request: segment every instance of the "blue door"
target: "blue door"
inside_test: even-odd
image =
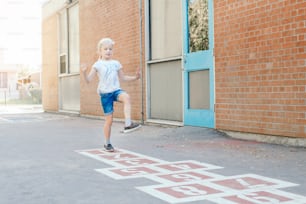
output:
[[[183,0],[183,9],[184,25],[183,36],[184,44],[183,48],[184,52],[183,60],[184,60],[183,66],[184,70],[184,125],[197,126],[213,128],[215,127],[214,116],[214,69],[213,50],[214,46],[213,42],[213,0]]]

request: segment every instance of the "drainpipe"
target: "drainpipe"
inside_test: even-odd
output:
[[[143,85],[144,81],[143,72],[143,55],[142,44],[143,46],[142,39],[142,0],[139,0],[139,30],[140,48],[140,63],[141,81],[141,123],[144,124],[144,89]]]

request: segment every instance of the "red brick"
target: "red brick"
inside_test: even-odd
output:
[[[217,129],[224,129],[236,131],[295,137],[306,137],[305,128],[305,113],[306,99],[305,94],[306,78],[305,32],[305,1],[282,1],[274,0],[244,1],[243,6],[239,0],[225,1],[214,1],[215,31],[215,49],[216,125]],[[226,13],[226,18],[215,18],[220,15],[223,17]],[[224,30],[224,26],[235,29]],[[235,69],[228,69],[231,65],[235,65]],[[235,36],[239,33],[240,40]],[[231,90],[227,87],[237,87]],[[228,47],[224,47],[224,41]],[[236,53],[240,54],[238,58]]]

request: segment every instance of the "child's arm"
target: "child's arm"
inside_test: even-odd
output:
[[[122,69],[121,68],[118,72],[119,76],[120,79],[124,81],[131,81],[138,80],[140,77],[140,70],[137,70],[136,74],[134,75],[136,76],[131,76],[125,75]]]
[[[81,67],[82,73],[83,71],[83,75],[84,77],[86,82],[88,83],[92,80],[96,73],[96,71],[94,67],[91,68],[91,70],[88,75],[86,73],[87,67],[88,66],[83,64]]]

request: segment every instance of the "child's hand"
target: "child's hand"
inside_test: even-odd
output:
[[[87,64],[81,64],[81,70],[82,72],[86,72],[87,68],[88,68]]]
[[[141,73],[140,74],[140,70],[139,68],[136,72],[136,76],[135,74],[136,80],[140,79]]]

